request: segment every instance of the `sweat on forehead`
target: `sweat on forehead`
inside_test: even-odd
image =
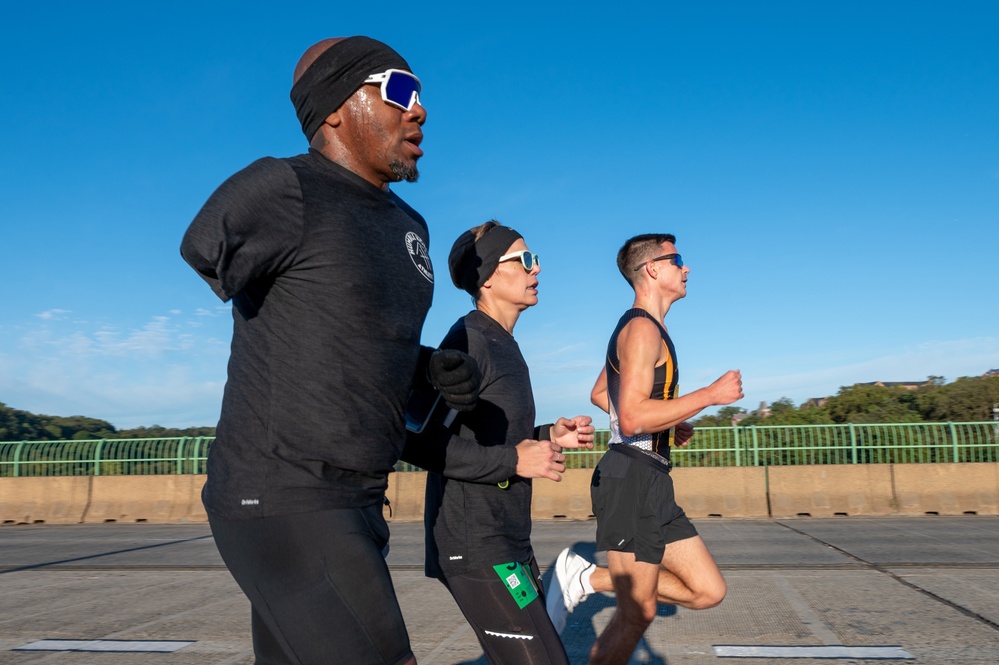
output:
[[[336,42],[317,57],[307,68],[293,85],[290,96],[305,135],[310,141],[328,116],[335,111],[362,85],[369,75],[392,68],[412,71],[405,59],[389,46],[377,40],[362,36],[355,36]]]

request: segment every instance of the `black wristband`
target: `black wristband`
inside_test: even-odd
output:
[[[534,440],[550,441],[552,440],[551,435],[551,431],[555,424],[550,423],[535,427],[534,432]]]

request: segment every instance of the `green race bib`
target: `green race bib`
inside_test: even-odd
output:
[[[538,592],[533,583],[530,574],[520,562],[511,562],[494,566],[495,570],[518,605],[521,610],[538,597]]]

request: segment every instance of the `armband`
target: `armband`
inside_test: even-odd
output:
[[[533,438],[536,440],[547,441],[551,441],[551,431],[554,426],[551,422],[547,424],[541,425],[535,428]]]

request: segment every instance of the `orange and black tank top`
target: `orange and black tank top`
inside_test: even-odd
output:
[[[662,324],[643,309],[635,308],[625,312],[619,321],[610,339],[608,346],[606,360],[606,369],[610,416],[610,444],[625,444],[668,459],[674,434],[673,429],[652,433],[645,433],[630,437],[621,434],[617,412],[620,393],[620,363],[617,352],[617,340],[623,328],[634,318],[643,317],[653,321],[659,329],[662,343],[666,351],[666,363],[655,368],[654,381],[650,398],[662,400],[674,399],[677,395],[678,387],[678,373],[676,355],[672,341]]]

